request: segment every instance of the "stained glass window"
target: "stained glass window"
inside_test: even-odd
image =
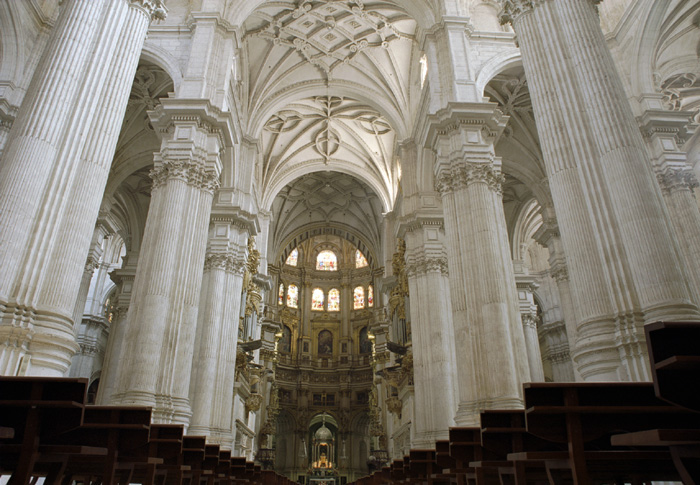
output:
[[[364,291],[364,287],[359,286],[354,289],[353,295],[354,297],[354,309],[361,309],[365,307]]]
[[[280,284],[278,294],[278,305],[281,306],[284,304],[284,299],[285,289],[284,284]]]
[[[297,266],[298,256],[298,250],[296,247],[288,256],[286,262],[287,265],[293,266]]]
[[[360,250],[356,250],[356,268],[362,268],[368,266],[368,264],[367,260]]]
[[[337,271],[337,259],[336,254],[329,250],[324,250],[319,253],[317,259],[316,270],[333,271]]]
[[[290,284],[287,290],[287,306],[293,308],[298,308],[298,288],[296,285]]]
[[[324,294],[323,290],[319,288],[315,288],[312,293],[312,310],[319,311],[324,311]]]
[[[373,286],[371,285],[368,286],[367,295],[367,303],[368,307],[373,307]]]
[[[338,289],[332,288],[328,293],[328,311],[331,312],[331,311],[335,312],[339,311],[340,301],[340,293]]]

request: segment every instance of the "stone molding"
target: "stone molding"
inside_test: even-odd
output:
[[[485,163],[463,162],[449,169],[441,171],[438,176],[435,185],[437,191],[444,195],[457,190],[466,188],[475,183],[485,183],[493,192],[502,197],[502,187],[505,181],[504,175],[497,171],[491,163]]]
[[[130,5],[134,6],[143,10],[145,14],[149,17],[151,21],[160,20],[165,20],[167,16],[167,9],[164,4],[162,0],[130,0]]]
[[[199,163],[188,160],[165,160],[150,172],[150,176],[153,181],[153,188],[154,190],[166,184],[168,180],[182,180],[188,184],[205,191],[212,193],[219,187],[219,177],[215,172],[208,170]]]
[[[406,264],[406,272],[409,277],[422,276],[432,272],[438,272],[444,275],[448,275],[448,263],[446,257],[438,257],[422,256],[411,261]]]
[[[699,185],[697,178],[693,172],[684,168],[666,168],[665,170],[661,171],[656,174],[658,183],[663,193],[667,195],[673,193],[686,190],[691,191]]]
[[[539,6],[553,0],[500,0],[502,7],[500,15],[500,21],[503,26],[508,23],[512,24],[520,19],[520,17],[529,13]],[[596,7],[603,0],[588,0]]]

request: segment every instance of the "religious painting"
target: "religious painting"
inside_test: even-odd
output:
[[[284,353],[291,353],[291,330],[288,326],[284,325],[283,327],[282,336],[278,344],[278,348],[279,352]]]
[[[359,333],[359,350],[360,354],[368,354],[372,352],[372,343],[369,338],[368,331],[368,327],[363,327]]]
[[[298,308],[298,288],[295,284],[290,284],[287,290],[287,306],[291,308]]]
[[[298,250],[296,247],[288,256],[286,262],[287,265],[292,266],[297,266],[298,258]]]
[[[324,250],[319,253],[317,259],[316,269],[324,271],[337,271],[337,258],[334,252],[328,250]]]
[[[309,351],[309,343],[308,341],[304,341],[303,344],[303,351],[304,353],[308,353]]]
[[[328,296],[328,312],[337,312],[341,309],[339,308],[340,304],[340,293],[338,289],[334,288],[329,291]]]
[[[362,268],[368,266],[368,264],[367,260],[360,250],[356,250],[356,268]]]
[[[367,306],[371,308],[373,307],[373,302],[374,304],[373,297],[373,286],[371,285],[368,286],[367,297]]]
[[[319,288],[315,288],[312,293],[312,305],[311,309],[315,311],[324,311],[324,294],[323,290]]]
[[[354,289],[353,294],[354,304],[353,309],[361,309],[365,307],[364,288],[359,286]]]
[[[347,353],[347,344],[348,343],[344,342],[342,344],[342,353]]]
[[[318,336],[318,355],[332,355],[333,349],[333,336],[331,332],[327,330],[322,330]]]
[[[281,306],[284,304],[284,299],[285,289],[284,284],[280,284],[279,288],[278,297],[278,305]]]

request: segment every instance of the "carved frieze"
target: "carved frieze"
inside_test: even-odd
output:
[[[502,6],[502,10],[500,16],[500,21],[502,25],[517,22],[521,16],[529,13],[537,7],[552,0],[499,0]],[[588,0],[594,5],[598,4],[603,0]]]

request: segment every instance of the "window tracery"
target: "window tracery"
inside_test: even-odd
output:
[[[327,306],[329,312],[338,312],[340,309],[340,293],[338,289],[334,288],[328,291],[328,302]]]
[[[365,307],[365,300],[364,289],[362,286],[358,286],[353,290],[354,309],[361,309]]]
[[[316,269],[323,271],[337,271],[338,267],[337,262],[337,257],[333,251],[327,250],[323,250],[318,254],[317,259]]]
[[[324,311],[324,294],[323,290],[319,288],[315,288],[312,293],[312,310],[317,311]]]
[[[293,284],[289,284],[287,291],[287,306],[291,308],[298,308],[298,287]]]

